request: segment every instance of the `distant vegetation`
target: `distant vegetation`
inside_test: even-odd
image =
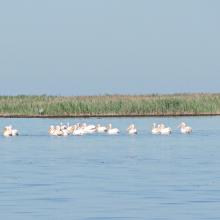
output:
[[[119,95],[93,96],[64,97],[60,96],[0,96],[0,116],[7,117],[58,117],[93,116],[149,116],[158,115],[162,116],[171,115],[213,115],[220,114],[220,94],[174,94],[172,95],[152,95],[130,96]]]

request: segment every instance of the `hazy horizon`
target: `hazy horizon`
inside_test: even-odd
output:
[[[177,1],[171,0],[166,1],[160,0],[154,1],[136,0],[119,0],[105,1],[97,0],[91,1],[87,0],[77,1],[66,0],[62,1],[56,0],[35,1],[27,0],[16,1],[11,0],[0,3],[0,26],[1,30],[0,43],[0,95],[18,95],[22,94],[29,95],[93,95],[116,94],[151,94],[155,93],[162,94],[185,93],[220,93],[219,86],[220,74],[220,31],[219,27],[220,17],[219,11],[220,1],[196,0]]]

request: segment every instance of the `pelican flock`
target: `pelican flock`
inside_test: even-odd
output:
[[[113,135],[113,134],[117,134],[120,132],[118,128],[112,128],[112,125],[110,124],[107,126],[101,126],[100,124],[96,125],[91,125],[93,124],[88,125],[85,123],[82,124],[78,123],[77,124],[69,125],[55,125],[57,126],[51,125],[49,128],[48,133],[53,136],[66,136],[70,135],[79,136],[86,134],[101,133],[107,133]]]
[[[79,123],[71,125],[68,122],[65,126],[65,124],[60,123],[59,125],[50,125],[48,131],[49,135],[54,136],[67,136],[71,135],[76,136],[81,136],[86,134],[101,133],[105,133],[111,135],[117,135],[121,132],[118,128],[114,127],[110,123],[108,126],[104,126],[99,124],[95,125],[91,124],[87,125],[86,123],[81,124]],[[151,133],[155,135],[169,135],[172,133],[172,129],[164,124],[163,123],[159,124],[153,123],[151,130]],[[9,126],[5,126],[3,130],[3,136],[8,137],[13,136],[17,136],[19,133],[17,129],[14,129],[10,124]],[[180,133],[185,134],[189,134],[192,132],[192,128],[189,126],[184,122],[183,122],[177,127],[180,129]],[[126,130],[127,134],[131,135],[135,135],[138,134],[138,131],[134,124],[130,124]]]

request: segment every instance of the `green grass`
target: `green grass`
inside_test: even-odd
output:
[[[65,117],[72,116],[130,116],[134,115],[138,116],[149,115],[201,115],[209,114],[211,115],[220,114],[220,94],[175,94],[171,95],[152,95],[130,96],[118,95],[108,96],[88,96],[74,97],[52,96],[26,96],[22,95],[16,96],[0,96],[0,116],[53,116],[61,116]]]

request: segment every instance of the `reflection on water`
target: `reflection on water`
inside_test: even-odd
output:
[[[110,136],[103,134],[88,135],[80,137],[52,137],[47,135],[48,125],[59,123],[62,119],[1,119],[0,125],[1,129],[8,124],[12,124],[20,130],[21,136],[10,138],[0,137],[0,219],[84,219],[88,220],[135,219],[220,219],[220,144],[220,117],[190,117],[188,118],[141,118],[79,119],[84,122],[106,124],[110,122],[123,132],[117,136]],[[150,134],[150,127],[153,122],[164,122],[175,131],[169,136],[155,136]],[[190,123],[194,132],[190,135],[180,135],[176,127],[182,120]],[[139,135],[130,137],[126,134],[125,129],[130,123],[134,123],[139,129]],[[64,119],[63,123],[69,121],[74,123],[80,120],[72,119]]]

